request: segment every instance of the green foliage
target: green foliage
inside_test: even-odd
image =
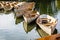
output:
[[[57,0],[57,9],[59,9],[60,11],[60,1]]]

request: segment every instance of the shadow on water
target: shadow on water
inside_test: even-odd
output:
[[[22,18],[24,17],[22,17],[17,18],[16,16],[15,24],[21,23],[24,19]]]
[[[2,9],[0,9],[0,13],[3,13],[5,11]]]
[[[5,14],[10,14],[11,12],[15,13],[12,11],[4,11]]]
[[[37,26],[36,30],[40,36],[40,37],[44,37],[49,35],[40,28],[38,27]]]
[[[53,33],[53,34],[57,34],[58,33],[58,29],[57,31],[56,27]]]
[[[36,23],[33,22],[29,24],[24,21],[23,23],[23,27],[26,33],[30,32],[35,26],[36,28]]]
[[[9,14],[13,12],[14,13],[13,11],[8,11],[0,10],[0,13],[5,14]]]
[[[50,35],[48,34],[44,31],[37,25],[36,30],[41,37],[44,37]],[[53,34],[57,34],[57,30],[56,27],[53,33]]]

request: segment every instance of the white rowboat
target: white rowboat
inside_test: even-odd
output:
[[[39,13],[38,11],[35,12],[31,11],[31,12],[24,15],[23,15],[25,22],[29,23],[33,21],[37,18],[38,18],[40,14]]]
[[[44,31],[48,34],[51,35],[54,31],[57,23],[57,19],[54,18],[48,15],[44,14],[43,14],[41,15],[40,15],[36,21],[37,25]]]

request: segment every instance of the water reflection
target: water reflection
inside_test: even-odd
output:
[[[23,25],[23,27],[26,33],[30,32],[35,26],[36,28],[36,23],[32,22],[33,23],[27,24],[24,20]]]
[[[12,11],[2,11],[6,14],[10,14],[11,12],[15,13]]]
[[[36,31],[35,32],[35,28],[32,29],[34,30],[29,29],[31,30],[27,35],[26,32],[24,30],[23,26],[23,22],[20,23],[16,25],[15,22],[16,22],[14,17],[14,13],[12,11],[10,14],[6,14],[4,13],[0,15],[0,40],[33,40],[39,37],[40,37]],[[30,27],[29,26],[29,28],[30,28]],[[35,34],[32,34],[33,33]]]
[[[20,23],[24,20],[23,17],[20,17],[18,18],[16,17],[15,25],[16,24]]]
[[[50,35],[48,34],[44,31],[37,25],[36,30],[41,37],[44,37]],[[57,34],[57,29],[55,29],[53,33],[53,34]]]
[[[40,28],[38,27],[37,26],[36,30],[41,37],[47,36],[49,35]]]

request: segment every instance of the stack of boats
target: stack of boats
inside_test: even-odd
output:
[[[35,4],[34,2],[17,2],[13,1],[15,2],[7,1],[8,2],[4,1],[1,1],[0,4],[0,9],[2,9],[2,7],[5,11],[9,11],[13,9],[14,8],[15,15],[16,17],[20,17],[23,16],[24,20],[29,23],[36,19],[39,15],[40,15],[38,11],[34,10]],[[27,19],[28,19],[28,20],[27,21]]]
[[[33,10],[34,8],[35,3],[33,2],[20,2],[19,4],[15,5],[14,10],[16,14],[17,17],[20,17],[27,13],[27,11],[35,11]]]
[[[46,14],[42,14],[41,16],[40,13],[38,11],[32,9],[34,9],[34,6],[35,4],[32,1],[31,3],[26,3],[26,2],[22,3],[21,5],[23,6],[20,9],[18,8],[20,11],[23,12],[23,17],[25,22],[30,23],[36,19],[36,22],[37,24],[43,31],[45,31],[47,34],[52,35],[54,31],[57,23],[57,19],[56,19]],[[27,7],[27,8],[24,8],[24,7]],[[29,4],[30,6],[27,5]],[[23,5],[23,4],[25,4]],[[32,5],[32,4],[34,4]],[[33,6],[31,7],[31,6]],[[25,6],[26,5],[26,6]],[[23,7],[24,6],[24,7]],[[23,9],[24,9],[24,10]],[[23,11],[22,10],[23,10]],[[19,13],[20,14],[20,13]],[[17,15],[17,14],[16,15]]]
[[[14,10],[16,14],[16,17],[20,17],[23,16],[23,17],[25,21],[25,22],[29,23],[33,21],[34,20],[40,16],[38,15],[40,15],[38,11],[34,10],[35,3],[33,2],[22,2],[20,3],[16,5],[15,4]]]
[[[57,23],[57,19],[54,18],[46,14],[39,15],[41,14],[37,11],[35,10],[34,9],[34,5],[36,5],[32,2],[33,3],[28,3],[24,2],[19,5],[18,6],[16,10],[15,8],[15,12],[17,12],[17,9],[19,13],[16,13],[17,18],[18,17],[23,15],[24,20],[26,23],[30,23],[36,19],[36,22],[39,27],[48,34],[51,35],[52,35],[55,29]],[[28,5],[29,5],[29,6],[28,7]]]
[[[0,1],[0,9],[4,9],[6,11],[12,10],[13,9],[15,5],[19,4],[21,2],[17,2],[13,1],[15,2],[5,1]]]

